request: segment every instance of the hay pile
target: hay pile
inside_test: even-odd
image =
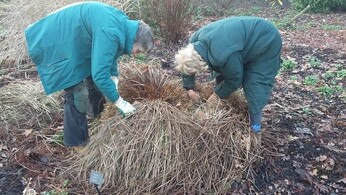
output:
[[[30,24],[43,17],[49,13],[71,3],[83,1],[87,0],[19,0],[9,0],[0,2],[0,42],[1,40],[0,49],[0,62],[2,66],[12,66],[20,64],[28,59],[25,40],[24,33],[25,28]],[[100,2],[104,2],[115,6],[127,13],[137,12],[139,4],[138,0],[99,0]]]
[[[20,81],[19,80],[4,86],[0,88],[0,126],[6,129],[11,129],[12,124],[18,129],[34,128],[34,129],[46,127],[51,124],[54,118],[61,117],[61,99],[60,94],[50,95],[52,96],[46,96],[41,85],[40,81],[28,80]]]
[[[243,97],[237,93],[228,100],[221,103],[220,107],[214,108],[204,104],[197,106],[192,103],[188,104],[181,108],[175,106],[177,101],[187,101],[184,93],[179,90],[181,84],[175,84],[158,69],[152,69],[146,67],[137,69],[142,73],[134,71],[125,78],[132,78],[131,82],[120,81],[122,92],[127,94],[127,98],[131,98],[131,92],[138,108],[135,115],[124,119],[120,118],[114,105],[108,104],[100,120],[91,128],[92,134],[90,142],[82,151],[71,158],[66,173],[70,174],[83,185],[88,183],[90,170],[95,170],[104,173],[105,182],[102,188],[103,193],[120,194],[137,194],[152,193],[166,194],[176,192],[203,194],[207,193],[224,194],[230,190],[232,182],[239,180],[251,173],[253,164],[261,158],[262,149],[257,138],[248,129],[248,119],[246,105]],[[174,95],[172,99],[167,98],[173,93]],[[150,90],[153,86],[157,90]],[[208,95],[213,92],[209,90]]]

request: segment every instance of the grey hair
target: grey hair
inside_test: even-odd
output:
[[[140,22],[137,33],[136,34],[135,44],[138,44],[136,45],[145,51],[142,51],[148,53],[153,49],[154,45],[154,35],[149,25],[142,21],[140,21]]]
[[[186,47],[179,50],[177,54],[175,56],[175,62],[176,66],[175,69],[181,73],[185,74],[186,75],[192,75],[206,71],[208,68],[206,63],[194,48],[194,47],[191,43],[186,46]]]

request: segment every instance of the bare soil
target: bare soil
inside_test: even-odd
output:
[[[230,194],[346,194],[346,109],[345,96],[336,92],[328,96],[321,94],[317,88],[324,86],[340,86],[344,92],[346,87],[345,77],[338,76],[346,67],[346,28],[345,30],[346,13],[331,13],[329,14],[305,14],[300,17],[290,26],[280,27],[284,43],[282,58],[296,61],[297,65],[292,71],[281,71],[278,76],[271,100],[264,111],[264,130],[272,134],[277,141],[273,154],[269,154],[256,166],[255,184],[245,178],[242,182],[234,183],[233,190]],[[61,130],[61,119],[57,119],[56,123],[49,129],[40,134],[33,133],[29,135],[20,129],[16,133],[0,128],[0,194],[22,194],[26,184],[24,178],[32,178],[35,189],[42,191],[55,188],[58,192],[62,184],[57,184],[54,179],[58,172],[61,161],[70,151],[59,144],[45,143],[40,135],[52,135]],[[172,69],[174,53],[187,41],[183,41],[182,45],[170,46],[159,44],[151,57],[161,59],[163,69],[174,75],[178,74]],[[275,9],[264,7],[252,15],[270,18],[282,18],[289,14],[289,8]],[[204,24],[217,19],[217,17],[209,17],[196,22],[192,25],[192,32]],[[313,86],[304,84],[305,77],[315,75],[319,80]],[[335,75],[329,78],[322,76],[327,72],[331,72]],[[1,80],[0,87],[7,84],[10,80]],[[312,56],[318,61],[312,65]],[[345,28],[340,29],[338,25]]]

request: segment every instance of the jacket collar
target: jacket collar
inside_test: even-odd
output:
[[[126,39],[124,53],[130,55],[131,55],[132,50],[136,36],[136,34],[138,30],[139,25],[139,21],[137,20],[127,20],[126,23],[127,28],[126,29]]]

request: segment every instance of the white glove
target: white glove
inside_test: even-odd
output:
[[[115,76],[111,76],[111,78],[115,84],[116,88],[117,91],[118,89],[118,78]]]
[[[115,105],[119,110],[123,116],[124,117],[132,115],[135,111],[136,110],[135,107],[134,107],[128,102],[124,100],[120,97],[119,97],[117,101],[116,100]]]

